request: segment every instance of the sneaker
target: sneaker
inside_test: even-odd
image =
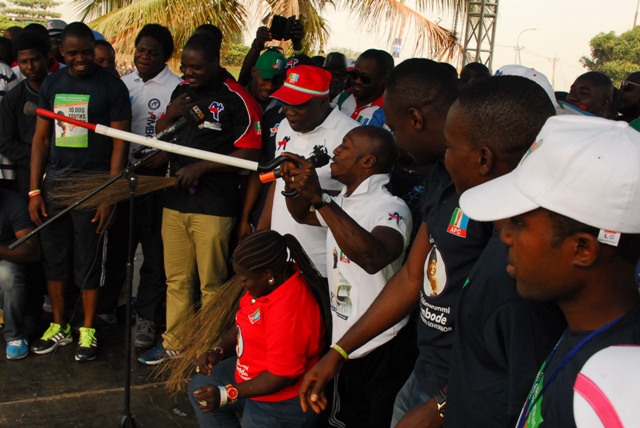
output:
[[[24,358],[28,355],[29,351],[28,343],[26,339],[19,339],[21,340],[16,340],[8,342],[6,349],[6,353],[7,359],[12,360],[16,360]]]
[[[78,346],[76,350],[75,357],[75,361],[90,361],[94,360],[97,356],[98,352],[97,344],[97,340],[95,336],[95,328],[90,328],[80,327],[80,334],[78,342]]]
[[[156,333],[155,323],[152,321],[140,318],[137,324],[137,330],[135,340],[135,348],[147,348],[152,347],[155,341],[155,331]]]
[[[64,330],[60,325],[52,322],[41,338],[37,341],[34,344],[31,348],[32,352],[39,354],[45,354],[53,351],[58,346],[63,346],[72,342],[71,326],[68,324]]]
[[[170,358],[175,358],[181,356],[180,351],[174,351],[168,350],[164,348],[162,342],[160,342],[154,347],[142,354],[138,359],[138,361],[144,364],[149,365],[154,365],[162,363],[165,359]]]

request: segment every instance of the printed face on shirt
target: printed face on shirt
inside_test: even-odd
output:
[[[69,36],[64,39],[61,48],[62,55],[69,70],[69,74],[74,77],[81,77],[90,75],[95,67],[95,46],[93,41],[88,38],[80,38]]]
[[[134,54],[134,63],[141,78],[145,81],[151,79],[161,72],[165,66],[165,55],[162,44],[153,37],[146,36],[141,38],[136,47],[136,50]]]
[[[508,263],[507,272],[516,279],[518,292],[523,298],[541,301],[558,301],[566,299],[577,292],[572,283],[568,267],[572,265],[573,245],[574,241],[570,237],[554,246],[554,223],[547,210],[541,209],[536,210],[511,218],[504,227],[500,236],[502,241],[508,245],[507,259]]]
[[[354,66],[355,74],[362,76],[355,79],[350,78],[353,93],[356,98],[366,100],[370,102],[379,97],[384,91],[386,75],[382,74],[378,67],[375,59],[369,58],[358,58]],[[364,80],[370,83],[362,82]]]
[[[206,58],[205,53],[201,50],[189,49],[182,52],[180,71],[183,73],[185,78],[193,89],[196,89],[211,83],[219,70],[219,61],[211,61]]]
[[[274,289],[273,285],[268,284],[271,277],[267,271],[259,273],[255,273],[238,265],[235,261],[233,264],[233,268],[240,281],[242,286],[248,291],[251,296],[258,298],[270,294]]]
[[[48,73],[47,66],[47,58],[37,49],[18,50],[16,59],[21,73],[24,75],[27,80],[35,82],[42,82]]]
[[[462,113],[462,109],[456,100],[449,111],[445,125],[444,134],[446,140],[447,148],[445,156],[445,165],[454,183],[457,193],[461,194],[465,191],[477,185],[481,184],[482,181],[476,169],[476,165],[479,154],[477,150],[470,144],[467,131],[468,125]]]

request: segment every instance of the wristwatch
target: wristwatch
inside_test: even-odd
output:
[[[225,386],[225,387],[227,391],[228,401],[229,405],[230,404],[234,402],[237,401],[238,397],[238,391],[233,385],[229,384]]]
[[[438,410],[441,417],[442,418],[444,418],[446,401],[446,395],[442,390],[438,390],[437,392],[433,394],[433,398],[434,398],[437,404]]]
[[[313,204],[313,207],[316,211],[326,205],[331,204],[332,200],[331,196],[328,194],[323,192],[321,195],[321,201],[317,203]]]

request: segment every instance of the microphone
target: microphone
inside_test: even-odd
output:
[[[331,158],[328,154],[327,150],[325,146],[316,145],[313,150],[312,154],[307,158],[305,160],[311,163],[314,168],[319,168],[328,164]],[[271,171],[263,173],[259,175],[260,180],[263,184],[268,182],[273,181],[282,176],[281,174],[280,167],[278,166]],[[281,164],[287,161],[296,162],[291,159],[286,157],[280,156],[271,162],[263,167],[264,168]]]
[[[192,106],[184,110],[183,116],[172,125],[167,128],[156,135],[156,139],[165,141],[169,141],[174,135],[188,125],[191,127],[197,127],[205,121],[205,114],[196,103]]]

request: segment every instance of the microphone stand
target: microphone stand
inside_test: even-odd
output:
[[[138,182],[138,175],[135,171],[146,161],[160,152],[156,150],[134,164],[129,166],[113,177],[41,225],[25,236],[9,246],[11,250],[20,245],[44,228],[49,226],[59,218],[122,178],[126,178],[129,184],[129,204],[128,255],[126,269],[125,291],[126,295],[125,346],[125,369],[124,392],[124,408],[123,413],[119,418],[119,428],[136,428],[135,422],[130,411],[131,355],[132,348],[131,341],[132,288],[133,282],[133,266],[135,251],[133,247],[133,239],[135,212],[135,194]]]

